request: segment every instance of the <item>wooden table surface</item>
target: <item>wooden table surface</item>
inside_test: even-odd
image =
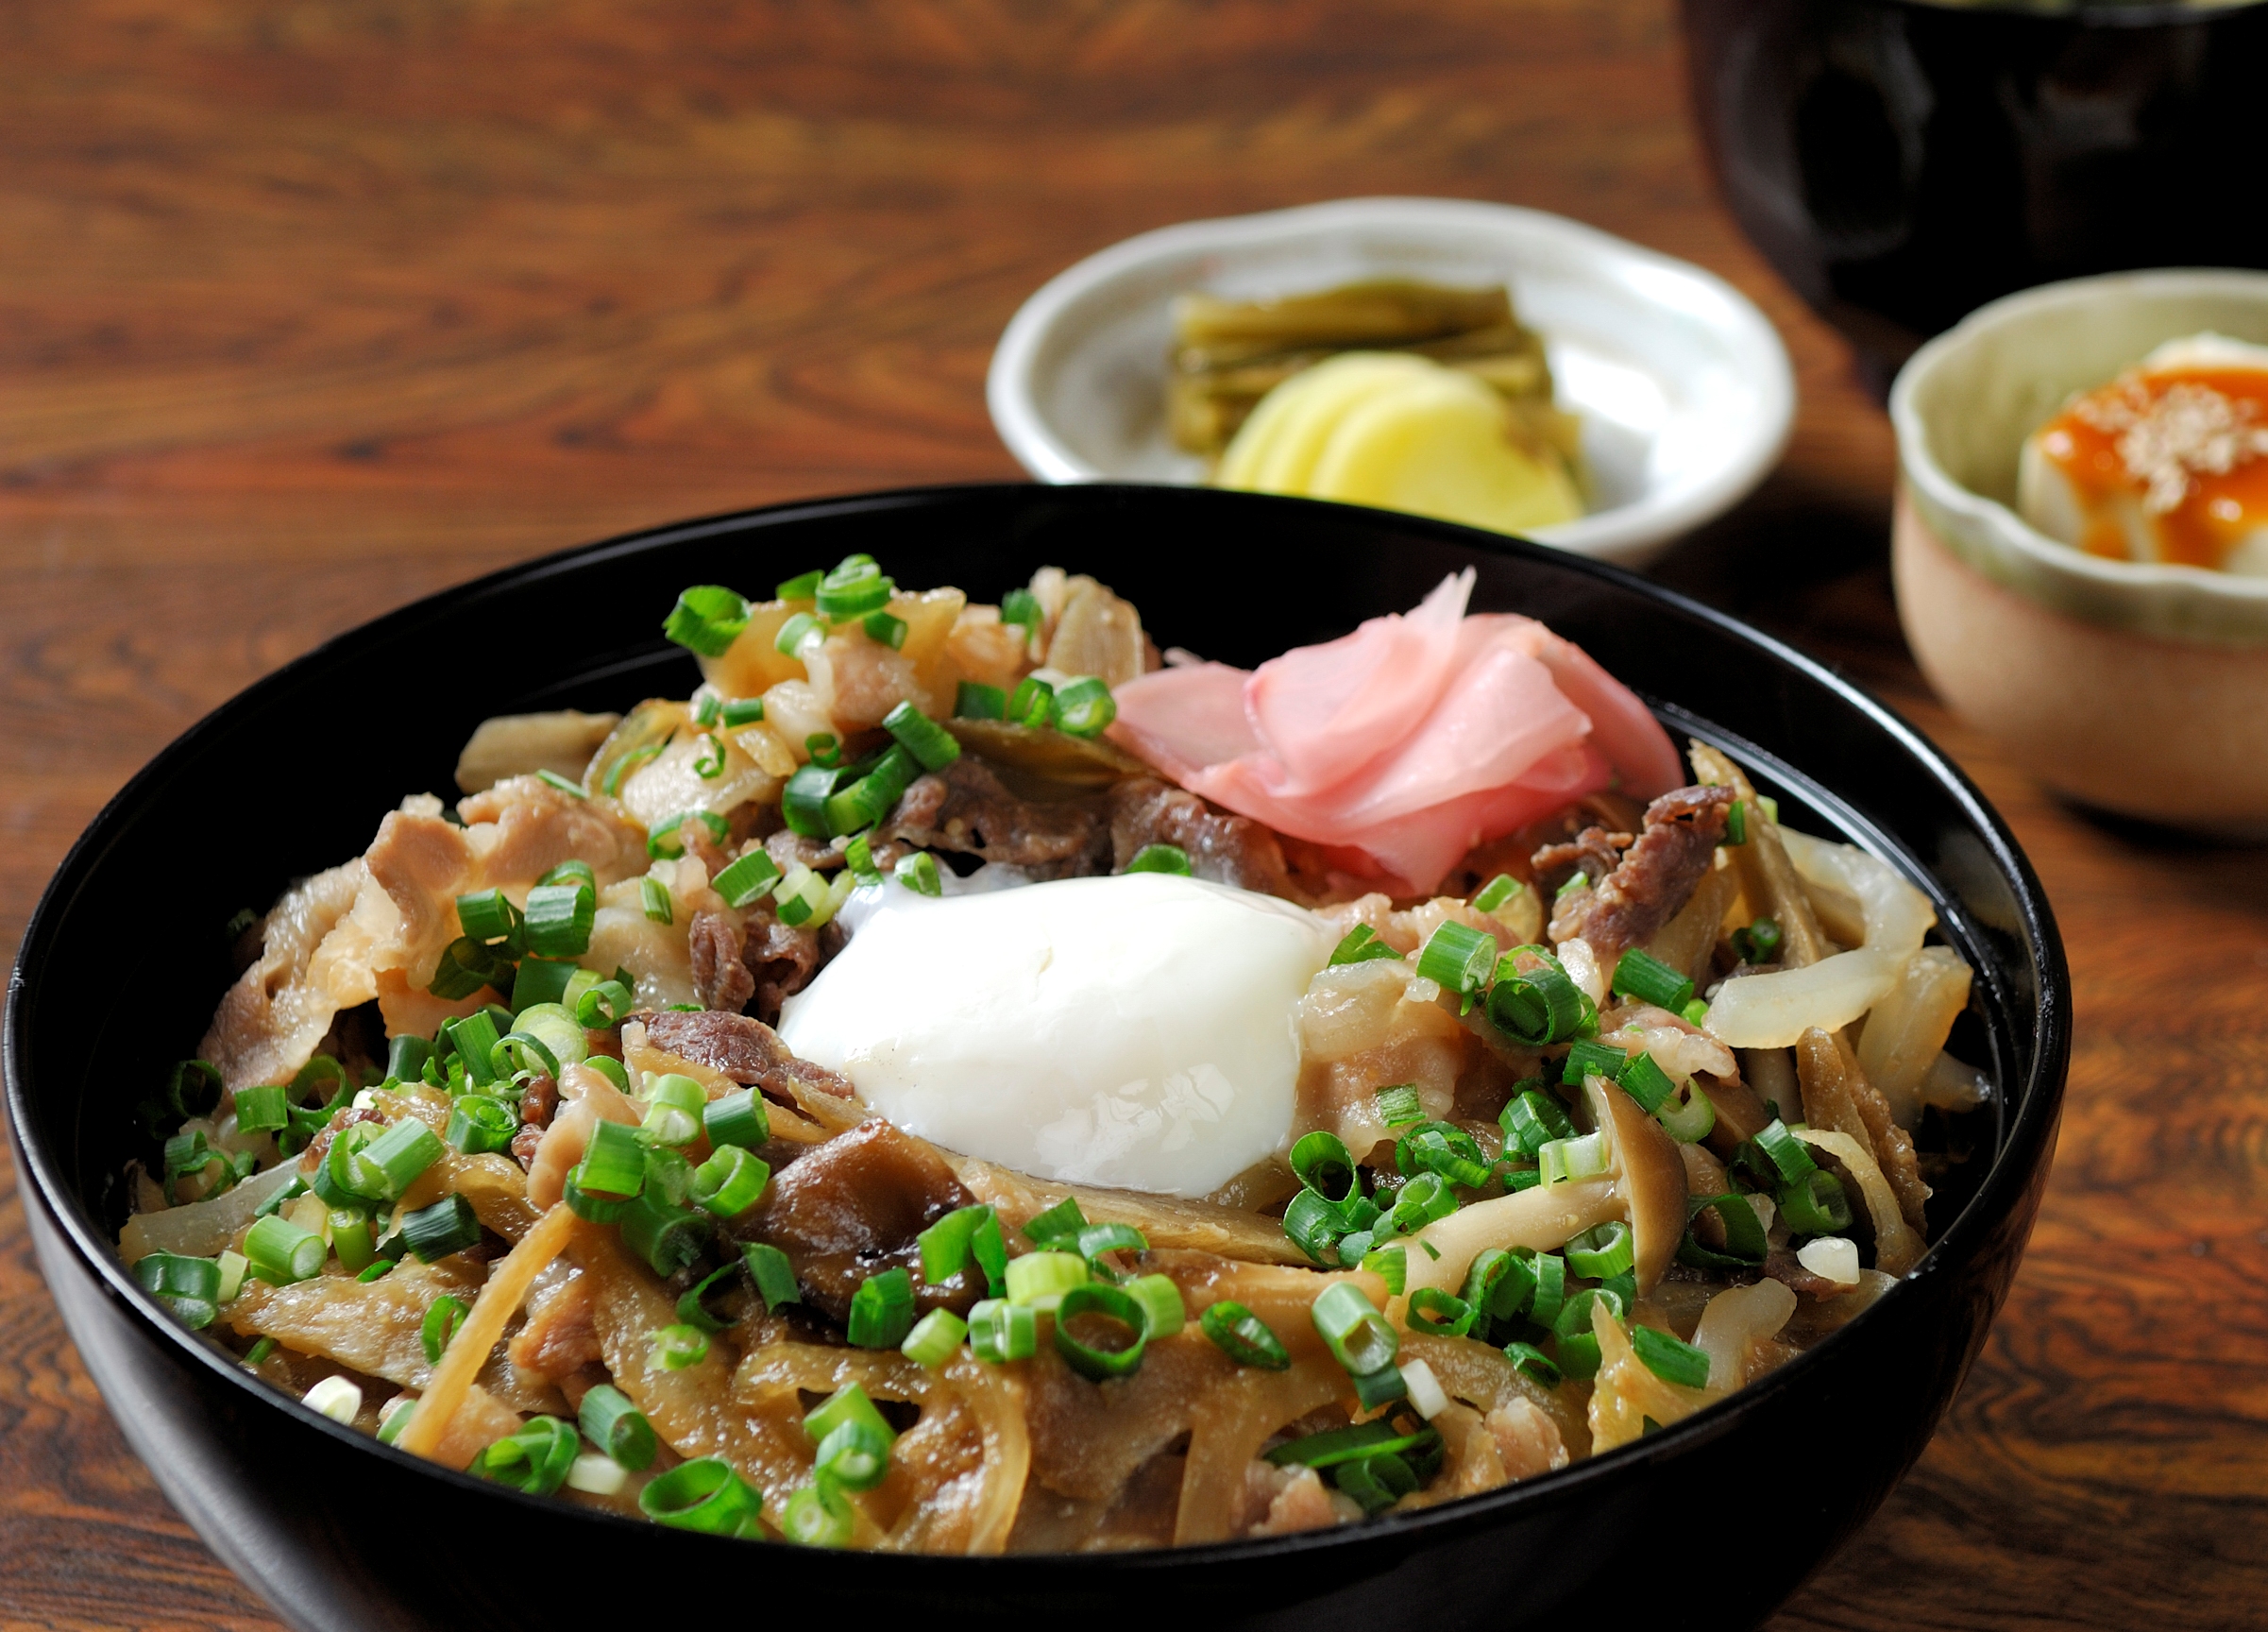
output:
[[[1680,53],[1667,0],[1219,0],[605,4],[593,0],[23,0],[0,26],[0,932],[10,954],[45,877],[97,806],[159,746],[243,685],[329,635],[451,582],[560,546],[675,518],[844,489],[1018,475],[988,426],[981,383],[992,341],[1022,297],[1063,264],[1131,232],[1177,220],[1366,193],[1469,196],[1556,210],[1723,272],[1778,322],[1798,364],[1803,406],[1785,467],[1752,501],[1670,556],[1659,572],[1843,666],[1949,746],[2010,819],[2045,880],[2070,945],[2080,1019],[2061,1152],[2030,1254],[1983,1359],[1914,1475],[1773,1624],[1779,1627],[2214,1626],[2268,1621],[2268,1131],[2255,1000],[2268,960],[2268,858],[2095,824],[2049,800],[1928,697],[1899,639],[1885,565],[1892,439],[1837,341],[1772,278],[1711,194],[1685,121]],[[199,1545],[121,1441],[52,1312],[0,1164],[0,1627],[272,1627],[267,1610]],[[1769,1546],[1773,1491],[1756,1491],[1744,1529]]]

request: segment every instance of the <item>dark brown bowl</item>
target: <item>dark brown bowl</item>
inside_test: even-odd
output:
[[[1726,618],[1631,575],[1546,549],[1384,512],[1209,490],[1098,486],[935,489],[806,503],[681,525],[557,555],[417,604],[331,641],[215,710],[133,778],[75,845],[33,916],[8,992],[4,1046],[8,1103],[37,1251],[70,1330],[126,1435],[197,1532],[294,1624],[307,1629],[567,1628],[629,1613],[726,1625],[808,1604],[862,1624],[1124,1626],[1191,1614],[1206,1624],[1374,1628],[1413,1615],[1441,1629],[1533,1624],[1606,1602],[1618,1617],[1690,1619],[1695,1546],[1735,1491],[1773,1491],[1770,1544],[1741,1547],[1738,1568],[1710,1570],[1705,1596],[1731,1623],[1761,1620],[1871,1511],[1923,1449],[2012,1280],[2046,1176],[2069,1052],[2069,978],[2046,900],[2010,834],[1962,774],[1909,726],[1819,666]],[[1540,616],[1654,702],[1672,732],[1700,734],[1742,757],[1801,825],[1846,835],[1891,858],[1931,892],[1946,935],[1978,971],[1957,1042],[1994,1072],[2003,1094],[1975,1122],[1973,1179],[1933,1202],[1933,1248],[1917,1271],[1850,1326],[1724,1404],[1566,1471],[1405,1517],[1289,1538],[1141,1554],[991,1558],[821,1555],[681,1533],[514,1494],[375,1444],[268,1388],[169,1318],[114,1257],[126,1161],[145,1151],[132,1108],[200,1032],[228,977],[219,927],[234,910],[357,850],[406,790],[448,787],[457,745],[489,713],[544,706],[611,707],[694,684],[692,662],[655,633],[679,586],[707,581],[764,586],[860,550],[907,580],[996,594],[1048,562],[1093,571],[1139,604],[1159,638],[1244,664],[1413,604],[1449,570],[1477,569],[1476,607]],[[144,945],[153,900],[163,901],[163,968],[120,969],[118,926]]]
[[[2047,5],[1928,3],[1924,0],[1682,0],[1694,114],[1723,195],[1747,235],[1806,300],[1850,335],[1879,392],[1920,343],[1999,295],[2068,277],[2152,266],[2268,266],[2268,217],[2251,202],[2241,155],[2253,151],[2268,49],[2268,4],[2207,7],[2109,0]]]

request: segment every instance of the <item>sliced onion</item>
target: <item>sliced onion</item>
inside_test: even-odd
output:
[[[1795,1294],[1781,1282],[1768,1278],[1750,1285],[1733,1287],[1713,1297],[1702,1313],[1691,1341],[1710,1357],[1709,1387],[1713,1393],[1729,1393],[1744,1385],[1751,1346],[1777,1334],[1798,1306]]]
[[[297,1172],[297,1163],[286,1161],[240,1183],[217,1198],[132,1216],[120,1232],[120,1257],[129,1265],[153,1252],[163,1251],[191,1256],[212,1257],[229,1246],[237,1232],[250,1224],[262,1203],[289,1184]]]
[[[1885,1099],[1898,1123],[1910,1130],[1918,1121],[1921,1085],[1938,1058],[1955,1019],[1966,1007],[1972,977],[1970,968],[1950,947],[1925,946],[1909,957],[1895,986],[1871,1011],[1857,1050],[1858,1063]]]
[[[1890,989],[1906,962],[1906,954],[1866,948],[1836,955],[1805,967],[1726,980],[1710,1000],[1704,1029],[1723,1044],[1735,1048],[1774,1048],[1793,1046],[1806,1029],[1815,1028],[1833,1032],[1863,1014]]]
[[[1831,842],[1783,827],[1780,834],[1792,863],[1803,877],[1856,898],[1864,914],[1866,949],[1907,955],[1918,949],[1937,918],[1925,895],[1883,860],[1851,845]]]
[[[1905,1223],[1897,1200],[1873,1154],[1853,1137],[1843,1132],[1807,1129],[1795,1131],[1800,1139],[1838,1158],[1859,1185],[1874,1227],[1876,1268],[1892,1277],[1904,1275],[1918,1262],[1924,1249],[1921,1238]]]

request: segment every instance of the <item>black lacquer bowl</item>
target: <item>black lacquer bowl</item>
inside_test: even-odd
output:
[[[2237,154],[2250,150],[2268,56],[2268,4],[2239,0],[1682,0],[1694,113],[1727,203],[1751,239],[1803,297],[1850,336],[1879,392],[1918,345],[1991,298],[2049,280],[2150,266],[2268,266],[2268,217],[2246,200]]]
[[[796,505],[669,528],[520,567],[375,620],[247,689],[169,747],[102,812],[67,858],[32,919],[8,997],[5,1081],[39,1258],[82,1353],[128,1438],[205,1539],[300,1628],[567,1628],[657,1611],[688,1624],[738,1624],[823,1594],[856,1624],[1104,1626],[1195,1614],[1208,1624],[1518,1626],[1596,1602],[1688,1618],[1694,1536],[1733,1492],[1771,1490],[1771,1537],[1708,1578],[1704,1601],[1740,1623],[1763,1618],[1872,1510],[1922,1450],[2015,1274],[2046,1176],[2069,1049],[2069,977],[2041,888],[2004,825],[1957,770],[1905,724],[1818,666],[1716,614],[1609,567],[1447,525],[1308,502],[1166,487],[1001,486],[900,493]],[[552,706],[612,708],[695,684],[693,663],[656,634],[679,586],[706,581],[762,586],[860,550],[906,581],[995,597],[1045,562],[1092,571],[1138,604],[1158,638],[1244,665],[1414,603],[1448,570],[1477,568],[1476,608],[1531,613],[1579,642],[1658,706],[1673,733],[1700,733],[1743,757],[1798,823],[1871,845],[1926,882],[1949,937],[1979,973],[1956,1044],[1997,1074],[2003,1096],[1976,1116],[1971,1182],[1943,1187],[1923,1265],[1858,1320],[1725,1405],[1567,1471],[1410,1517],[1298,1537],[1158,1553],[977,1559],[815,1554],[689,1535],[519,1497],[376,1445],[266,1388],[170,1319],[112,1256],[127,1160],[144,1149],[133,1109],[198,1037],[228,978],[219,927],[234,910],[358,851],[405,790],[447,790],[459,744],[487,714]],[[152,901],[163,902],[164,978],[122,978],[119,946],[149,947]]]

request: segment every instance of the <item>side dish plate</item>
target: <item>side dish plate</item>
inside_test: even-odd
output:
[[[1204,481],[1202,462],[1170,445],[1163,417],[1173,297],[1195,288],[1239,299],[1312,291],[1364,278],[1405,276],[1454,285],[1509,284],[1518,317],[1544,336],[1561,406],[1580,415],[1598,490],[1592,514],[1532,534],[1539,542],[1622,565],[1642,566],[1676,537],[1732,507],[1771,470],[1786,445],[1796,400],[1792,370],[1777,332],[1752,303],[1714,274],[1556,214],[1468,199],[1356,198],[1246,216],[1176,224],[1126,240],[1077,263],[1035,292],[1006,329],[990,364],[987,397],[997,432],[1022,465],[1041,482],[1138,481],[1190,484]]]

